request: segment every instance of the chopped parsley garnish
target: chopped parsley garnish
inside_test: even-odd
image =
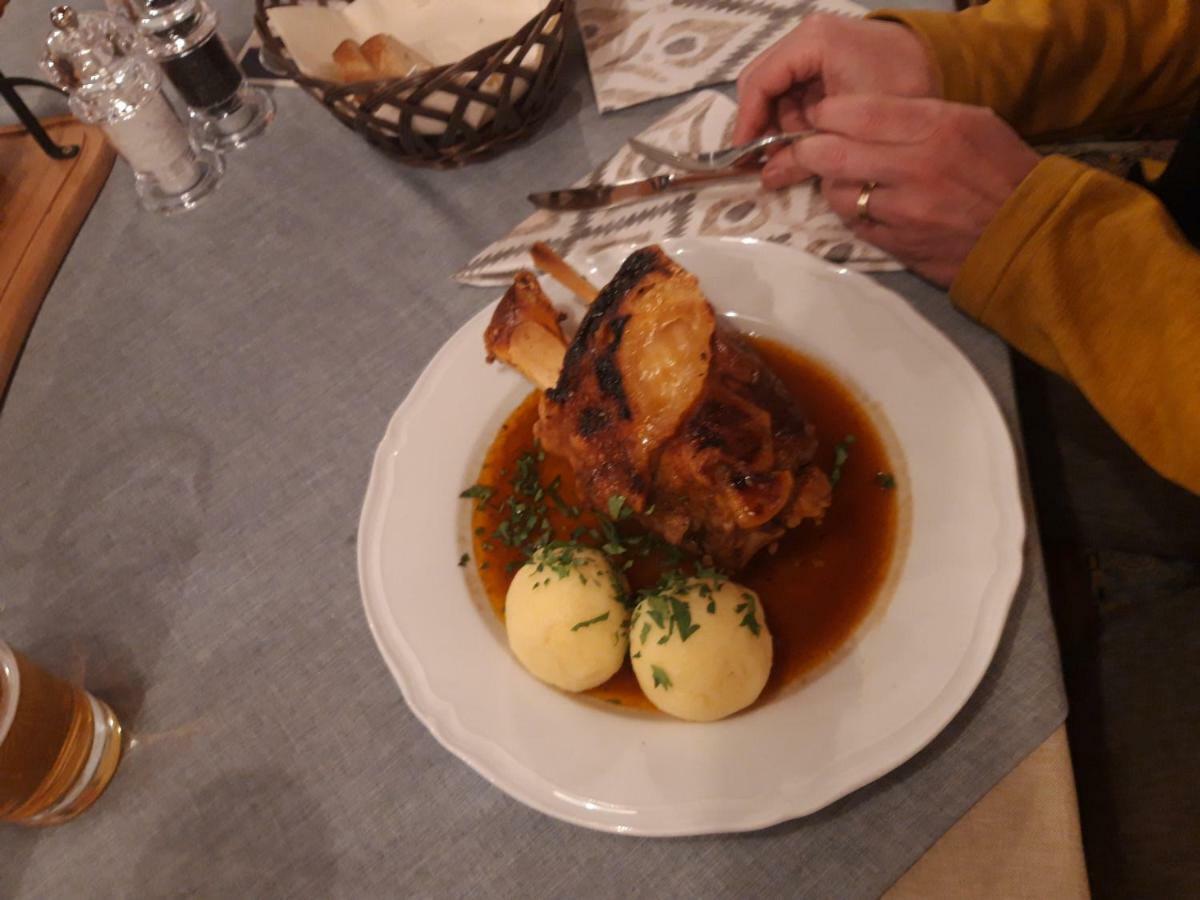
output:
[[[570,502],[569,491],[561,475],[543,482],[540,464],[547,458],[545,452],[536,444],[498,472],[504,486],[478,483],[462,491],[461,498],[475,500],[477,512],[487,511],[493,522],[473,528],[483,554],[502,553],[506,572],[511,574],[530,561],[537,566],[532,588],[547,587],[554,578],[577,577],[583,586],[610,575],[594,566],[594,560],[579,556],[580,551],[600,551],[611,561],[613,586],[618,597],[630,609],[648,597],[655,597],[651,617],[664,633],[663,640],[670,640],[677,632],[684,642],[700,628],[688,603],[688,594],[698,594],[711,615],[715,610],[714,591],[722,586],[726,577],[711,567],[711,558],[695,561],[684,551],[653,532],[624,527],[621,523],[635,519],[635,513],[624,495],[609,496],[602,509],[589,509],[586,513]],[[666,573],[654,587],[632,594],[623,573],[631,571],[637,559],[647,559]],[[648,642],[650,623],[640,625],[642,644]],[[693,574],[703,580],[698,584],[688,584],[688,576]],[[591,623],[577,623],[573,630]]]
[[[541,572],[548,568],[560,579],[565,579],[575,572],[579,575],[582,581],[586,584],[586,579],[578,568],[576,556],[583,548],[577,543],[565,542],[551,542],[542,547],[535,555],[538,566],[537,570]]]
[[[741,595],[744,602],[736,607],[735,612],[738,613],[745,611],[743,618],[739,623],[740,626],[748,628],[755,637],[759,636],[761,630],[761,626],[756,617],[757,605],[755,594],[746,592]]]
[[[661,594],[655,594],[648,597],[646,610],[648,615],[659,628],[666,628],[669,609],[665,596]]]
[[[465,567],[470,559],[469,554],[463,553],[459,559],[457,565],[460,567]]]
[[[561,476],[556,476],[545,489],[545,494],[563,515],[572,516],[571,507],[563,500],[559,491],[561,484]],[[572,517],[578,517],[578,511],[576,511]]]
[[[878,472],[875,476],[875,483],[881,488],[889,490],[894,489],[896,485],[895,479],[892,473]]]
[[[728,579],[721,572],[710,566],[700,565],[696,567],[696,578],[713,582],[712,589],[720,590]],[[703,596],[707,596],[712,592],[707,584],[699,586]]]
[[[661,687],[665,690],[669,689],[673,686],[670,678],[664,670],[660,666],[652,665],[651,668],[653,679],[653,683],[655,687]]]
[[[518,552],[527,559],[541,546],[550,542],[553,534],[549,517],[548,499],[564,510],[566,506],[558,492],[560,480],[556,479],[546,488],[541,484],[538,464],[546,455],[537,448],[531,452],[523,453],[516,461],[515,471],[509,480],[512,491],[502,504],[495,504],[491,507],[505,515],[488,537]],[[461,493],[460,498],[477,500],[477,512],[486,508],[496,493],[496,487],[476,483]],[[484,549],[491,552],[495,545],[485,540]],[[477,526],[475,534],[482,537],[487,530]],[[508,470],[502,470],[501,474],[506,475]]]
[[[709,598],[708,609],[710,613],[715,611],[715,601],[711,600],[712,589],[709,584],[702,582],[698,584],[691,582],[680,570],[671,570],[665,574],[653,588],[639,592],[638,599],[643,602],[646,615],[660,628],[667,632],[657,642],[665,645],[676,632],[684,642],[702,626],[693,622],[690,604],[686,598],[694,589],[700,596]],[[645,623],[642,628],[641,641],[644,645],[649,633],[649,624]]]
[[[607,556],[619,556],[624,554],[626,550],[621,537],[612,521],[602,518],[600,522],[604,542],[600,548]],[[600,540],[600,535],[596,533],[595,538]]]
[[[544,453],[539,450],[522,454],[516,461],[516,471],[510,480],[512,490],[501,510],[507,512],[507,517],[496,529],[495,536],[508,546],[518,550],[528,558],[540,546],[549,542],[552,535],[545,502],[546,493],[540,482],[538,463],[544,459]]]
[[[854,444],[857,438],[852,434],[848,434],[835,446],[834,455],[834,462],[832,470],[830,474],[830,481],[831,485],[836,485],[840,480],[843,468],[848,459],[850,446]]]
[[[663,604],[662,599],[669,595],[682,594],[686,591],[687,579],[684,573],[678,569],[671,569],[663,574],[654,586],[638,591],[637,600],[649,599],[648,612],[660,627],[665,627],[665,616],[666,608]]]
[[[581,621],[572,626],[570,630],[573,632],[607,620],[611,614],[607,611],[593,618]]]
[[[690,605],[686,602],[672,598],[670,602],[672,609],[672,621],[678,626],[681,640],[685,641],[699,629],[700,625],[693,625],[691,620]]]
[[[628,507],[624,496],[620,495],[613,495],[608,500],[607,505],[609,517],[615,521],[619,521],[627,518],[632,515],[632,509]]]
[[[475,484],[463,491],[459,496],[461,499],[475,499],[479,501],[479,507],[481,508],[486,505],[487,501],[494,495],[495,491],[493,487],[481,484]]]

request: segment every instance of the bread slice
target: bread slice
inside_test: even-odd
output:
[[[338,72],[339,80],[345,83],[352,83],[373,80],[379,77],[371,66],[357,42],[348,39],[341,42],[334,51],[332,57]]]
[[[361,53],[374,71],[376,78],[404,78],[420,70],[432,67],[432,63],[423,56],[391,35],[381,33],[373,36],[361,45]]]

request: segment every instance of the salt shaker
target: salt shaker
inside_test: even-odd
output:
[[[274,103],[266,92],[248,84],[217,30],[217,15],[204,0],[122,0],[171,83],[189,108],[202,146],[220,150],[239,148],[264,131],[274,116]]]
[[[81,121],[99,125],[118,152],[129,162],[136,176],[136,188],[141,205],[148,210],[167,213],[190,208],[216,188],[224,168],[217,153],[195,150],[189,141],[188,133],[161,91],[161,74],[149,55],[149,47],[130,22],[105,12],[77,12],[69,6],[56,6],[50,13],[52,29],[41,65],[52,81],[68,92],[70,109]]]

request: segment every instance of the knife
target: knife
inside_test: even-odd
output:
[[[714,182],[757,177],[759,172],[758,168],[737,168],[702,174],[660,174],[645,179],[534,193],[527,196],[529,202],[540,208],[557,211],[576,211],[602,208],[671,191],[680,190]]]

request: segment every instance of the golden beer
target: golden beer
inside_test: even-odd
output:
[[[121,727],[112,710],[87,692],[49,674],[32,664],[27,658],[0,642],[0,820],[29,825],[49,825],[66,821],[89,807],[105,789],[116,770],[121,751]]]

